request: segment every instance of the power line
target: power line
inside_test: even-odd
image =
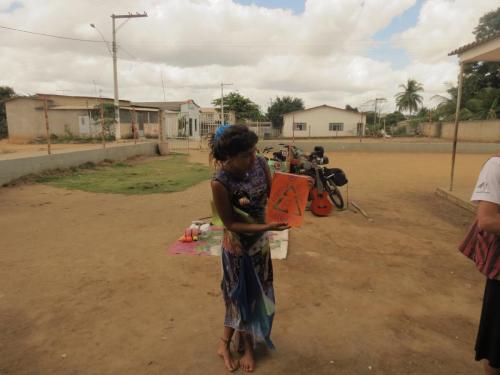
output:
[[[143,62],[142,61],[142,60],[138,58],[131,53],[121,45],[118,45],[118,49],[122,51],[127,55],[134,60],[139,61]]]
[[[103,43],[103,41],[97,40],[84,39],[78,38],[68,37],[57,35],[36,32],[24,30],[8,27],[0,25],[0,28],[20,32],[37,35],[54,38],[68,40],[84,42],[99,43]]]
[[[182,45],[196,46],[219,45],[230,47],[240,47],[244,48],[249,47],[272,47],[281,46],[285,47],[290,46],[300,46],[304,47],[309,46],[330,46],[340,41],[340,39],[333,39],[328,42],[278,42],[274,43],[266,42],[257,42],[253,41],[247,42],[223,42],[208,40],[210,41],[194,42],[183,42]],[[31,31],[8,27],[0,25],[0,28],[29,34],[74,41],[96,43],[103,43],[108,44],[107,41],[84,39]],[[369,39],[354,39],[347,42],[352,43],[368,44],[373,47],[387,45],[393,45],[397,43],[390,40],[384,41]],[[136,43],[128,41],[130,45],[152,45],[177,46],[180,44],[174,42],[170,42],[153,41]],[[425,39],[417,38],[405,38],[398,42],[419,41]],[[441,38],[438,40],[453,40],[450,38]]]
[[[128,45],[138,45],[142,46],[147,45],[176,46],[182,45],[191,46],[196,46],[219,45],[233,47],[253,47],[258,46],[262,47],[293,46],[299,46],[303,47],[312,46],[332,46],[338,44],[339,42],[354,43],[369,45],[370,47],[389,46],[396,46],[400,43],[405,42],[409,42],[428,41],[428,38],[402,38],[398,40],[379,40],[367,38],[365,39],[355,39],[347,40],[340,38],[331,38],[326,42],[271,42],[267,41],[263,42],[259,41],[236,41],[222,42],[214,40],[207,40],[192,42],[188,42],[184,41],[180,42],[169,42],[150,40],[152,41],[142,41],[138,42],[128,41]],[[450,41],[455,40],[452,38],[432,38],[432,41]],[[342,48],[347,49],[344,45]]]

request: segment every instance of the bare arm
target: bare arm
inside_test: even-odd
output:
[[[478,223],[479,228],[487,232],[495,234],[500,236],[500,206],[494,203],[486,201],[480,201],[479,204],[477,213]]]
[[[283,230],[289,227],[284,223],[280,223],[258,224],[239,222],[235,220],[232,207],[227,190],[219,181],[212,181],[211,185],[212,189],[214,205],[225,227],[232,232],[241,233],[251,233],[262,232],[270,230]]]

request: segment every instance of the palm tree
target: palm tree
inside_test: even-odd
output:
[[[422,85],[413,79],[408,79],[407,83],[406,85],[402,84],[398,86],[404,90],[395,96],[397,109],[403,111],[408,110],[410,115],[418,110],[418,106],[422,104],[423,100],[422,96],[418,93],[423,91]]]

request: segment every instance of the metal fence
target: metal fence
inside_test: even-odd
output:
[[[260,139],[277,138],[281,137],[281,129],[273,128],[271,122],[246,122],[244,124],[257,134]],[[202,123],[200,129],[200,133],[202,137],[206,137],[214,133],[221,124],[213,123]]]
[[[280,138],[282,134],[281,129],[273,128],[271,122],[248,122],[244,124],[246,125],[253,131],[258,135],[259,139],[267,139]]]
[[[166,140],[168,143],[168,149],[174,151],[204,150],[208,150],[209,146],[209,140],[212,135],[220,125],[216,123],[200,123],[200,137],[177,136],[179,135],[174,136],[175,132],[167,132],[166,136]],[[266,139],[278,138],[281,137],[281,130],[273,128],[270,122],[247,122],[246,124],[250,129],[256,133],[261,140]]]
[[[168,144],[168,149],[172,151],[181,151],[179,150],[188,151],[193,150],[208,149],[208,143],[203,137],[199,139],[191,137],[166,137],[166,141]]]

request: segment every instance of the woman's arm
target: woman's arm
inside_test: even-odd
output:
[[[219,181],[212,181],[211,185],[212,189],[214,205],[225,227],[232,232],[241,233],[251,233],[262,232],[270,230],[284,230],[289,228],[286,223],[253,224],[251,223],[237,222],[234,218],[232,206],[226,189]]]
[[[500,206],[494,203],[486,201],[480,201],[477,212],[478,226],[481,230],[500,236],[500,211],[499,213]]]

